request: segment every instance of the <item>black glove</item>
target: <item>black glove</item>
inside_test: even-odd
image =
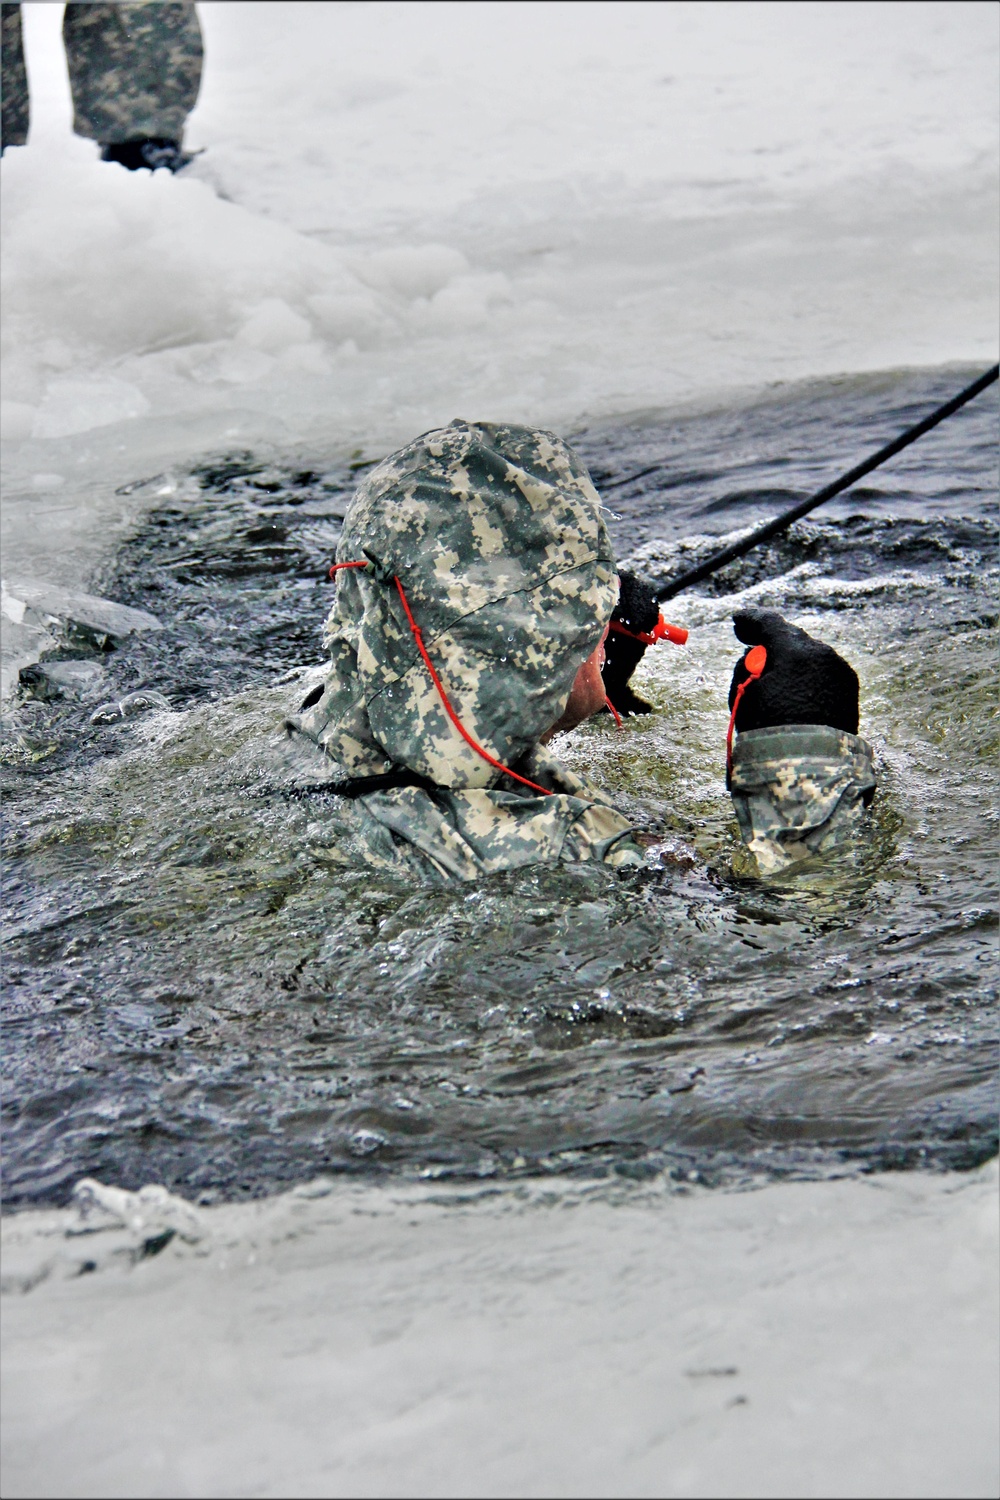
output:
[[[763,644],[768,655],[760,680],[750,683],[742,695],[734,727],[739,732],[788,724],[818,724],[857,735],[859,723],[859,683],[855,671],[834,649],[789,623],[776,611],[748,610],[733,614],[735,635],[748,646]],[[741,659],[735,667],[727,701],[731,710],[739,686],[750,675]]]
[[[612,616],[612,628],[616,623],[634,634],[629,635],[610,630],[605,642],[605,662],[602,673],[607,696],[621,715],[652,713],[654,707],[634,693],[628,684],[647,647],[641,640],[633,639],[633,635],[652,633],[659,619],[659,606],[652,586],[628,570],[622,570],[619,575],[620,583],[619,599]]]

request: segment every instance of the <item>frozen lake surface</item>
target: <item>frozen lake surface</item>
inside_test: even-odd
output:
[[[100,1207],[11,1215],[4,1221],[4,1474],[11,1493],[33,1496],[419,1496],[501,1495],[823,1497],[989,1500],[997,1492],[996,1163],[964,1174],[883,1174],[860,1181],[782,1184],[747,1193],[708,1192],[667,1183],[575,1185],[559,1193],[538,1180],[501,1189],[366,1187],[317,1181],[264,1202],[193,1211],[177,1201],[121,1205],[126,1220]]]
[[[328,563],[359,466],[454,416],[547,425],[573,439],[606,492],[619,554],[657,579],[829,480],[996,360],[997,11],[992,4],[202,5],[206,79],[187,142],[206,151],[182,176],[126,174],[72,135],[57,5],[24,6],[33,113],[31,144],[3,158],[3,762],[6,856],[5,1170],[7,1305],[5,1470],[22,1494],[438,1493],[995,1494],[993,1265],[995,1112],[995,389],[869,481],[669,610],[691,640],[647,654],[640,685],[661,711],[618,734],[597,721],[562,743],[566,759],[617,789],[639,824],[674,840],[674,858],[631,881],[600,871],[546,870],[452,891],[399,890],[338,862],[332,808],[297,796],[276,728],[318,663]],[[744,879],[722,769],[735,602],[771,604],[838,647],[857,667],[881,783],[867,831],[852,856],[768,885]],[[159,1181],[198,1207],[83,1226],[64,1205],[85,1173],[132,1190]]]
[[[722,399],[786,380],[996,358],[997,26],[995,7],[985,4],[364,5],[202,3],[206,78],[187,138],[206,151],[184,175],[126,173],[73,135],[57,6],[24,6],[34,116],[29,147],[7,151],[3,168],[4,570],[78,587],[151,496],[114,493],[128,482],[237,447],[310,453],[310,462],[377,456],[456,415],[527,422],[564,430],[592,418]]]

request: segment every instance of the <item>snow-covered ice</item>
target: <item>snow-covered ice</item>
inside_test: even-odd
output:
[[[3,409],[7,568],[75,587],[142,502],[108,498],[118,484],[207,451],[250,446],[375,454],[451,416],[521,419],[565,429],[583,416],[701,401],[799,376],[995,357],[997,11],[991,4],[202,4],[206,75],[187,141],[205,152],[184,175],[126,173],[73,135],[58,5],[24,6],[33,113],[30,144],[3,159]]]
[[[197,1211],[159,1188],[130,1194],[84,1185],[78,1209],[20,1215],[5,1224],[5,1492],[25,1496],[358,1496],[530,1495],[991,1497],[996,1491],[995,1415],[997,1395],[996,1165],[965,1174],[892,1174],[865,1181],[786,1184],[740,1194],[643,1188],[553,1193],[547,1180],[505,1190],[341,1187],[320,1180],[265,1202]]]

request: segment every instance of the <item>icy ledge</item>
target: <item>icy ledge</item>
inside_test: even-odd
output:
[[[2,662],[0,698],[4,698],[16,682],[20,668],[37,660],[42,653],[52,653],[60,641],[67,646],[81,645],[99,652],[132,635],[162,629],[162,623],[151,613],[93,595],[65,589],[53,584],[19,579],[9,581],[5,579],[0,582],[0,658]]]
[[[265,1202],[197,1210],[159,1187],[132,1193],[85,1182],[71,1210],[23,1213],[4,1223],[4,1260],[13,1293],[5,1299],[6,1487],[15,1495],[699,1495],[986,1496],[996,1494],[997,1324],[997,1175],[995,1162],[974,1173],[933,1177],[915,1174],[772,1186],[746,1193],[680,1192],[667,1183],[553,1192],[551,1182],[492,1189],[351,1186],[322,1180]]]

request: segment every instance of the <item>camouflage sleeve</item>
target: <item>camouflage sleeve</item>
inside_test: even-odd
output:
[[[23,52],[20,5],[4,3],[2,9],[2,148],[25,145],[27,139],[29,123],[29,92]]]
[[[70,3],[65,6],[63,33],[74,106],[74,132],[104,144],[116,144],[141,138],[181,140],[186,119],[196,102],[200,86],[203,55],[202,36],[194,4],[162,0],[149,0],[145,3]]]
[[[567,795],[531,798],[512,793],[472,789],[455,792],[442,788],[430,793],[412,786],[367,795],[356,802],[358,810],[393,835],[398,847],[421,855],[440,879],[474,880],[484,875],[536,865],[562,862],[599,861],[615,867],[644,863],[644,856],[632,839],[630,824],[611,807],[588,804]]]
[[[761,875],[772,875],[809,856],[826,853],[844,841],[856,827],[873,796],[876,784],[871,747],[860,737],[824,725],[788,725],[745,732],[737,738],[733,759],[731,793],[742,840],[753,855]]]
[[[633,831],[620,814],[607,806],[591,804],[575,821],[567,831],[560,856],[563,861],[576,861],[591,860],[604,863],[614,868],[646,865],[645,855],[633,838]]]
[[[529,776],[540,784],[590,804],[568,828],[560,854],[563,861],[596,860],[614,867],[645,864],[645,856],[633,837],[634,830],[603,791],[563,765],[546,746],[536,745],[524,762]]]

